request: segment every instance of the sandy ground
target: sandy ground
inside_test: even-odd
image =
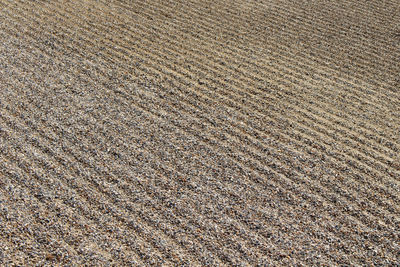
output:
[[[117,0],[25,1],[0,0],[0,265],[5,266],[183,266],[279,266],[396,265],[400,260],[400,2],[371,0],[322,1],[263,0],[163,0],[147,1]]]

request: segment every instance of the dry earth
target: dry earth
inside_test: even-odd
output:
[[[400,257],[400,1],[396,0],[208,0],[51,0],[0,0],[0,266],[60,265],[81,266],[182,266],[376,265],[398,265]]]

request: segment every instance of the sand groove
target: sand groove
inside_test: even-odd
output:
[[[93,0],[53,1],[2,0],[0,4],[0,190],[0,265],[64,265],[173,266],[238,265],[242,266],[297,265],[394,265],[399,262],[400,214],[400,76],[399,1],[294,1],[208,0],[170,1]]]

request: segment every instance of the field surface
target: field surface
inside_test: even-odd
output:
[[[395,265],[400,262],[400,0],[113,0],[0,0],[0,266],[280,266]]]

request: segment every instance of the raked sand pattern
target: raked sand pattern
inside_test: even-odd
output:
[[[394,266],[400,262],[400,0],[354,0],[112,0],[0,0],[0,266],[350,266]]]

